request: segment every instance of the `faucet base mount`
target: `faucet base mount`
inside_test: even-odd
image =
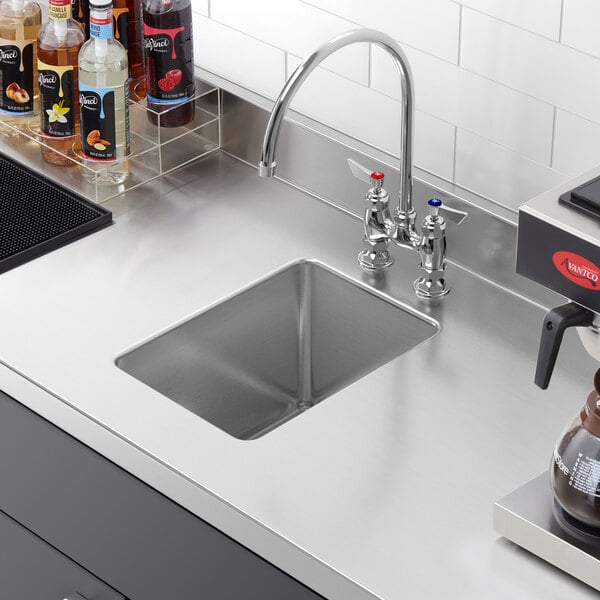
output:
[[[364,248],[358,255],[358,261],[361,267],[368,271],[381,271],[387,269],[393,264],[394,260],[388,249],[389,241],[380,241],[374,242],[364,239]]]
[[[425,274],[415,280],[413,285],[416,295],[421,298],[428,299],[444,296],[450,292],[450,287],[444,277],[444,270],[438,270],[440,271],[425,272]]]

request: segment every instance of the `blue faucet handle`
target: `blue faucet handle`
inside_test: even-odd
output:
[[[466,212],[451,208],[443,204],[442,200],[438,198],[433,198],[428,200],[427,204],[429,205],[432,216],[437,216],[439,215],[446,220],[459,225],[468,215]]]

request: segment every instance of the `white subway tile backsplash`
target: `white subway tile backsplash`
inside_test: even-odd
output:
[[[426,53],[404,45],[403,49],[408,57],[413,75],[417,108],[430,114],[450,122],[454,122],[458,111],[457,100],[457,75],[459,68],[455,65]],[[398,100],[401,94],[400,77],[391,58],[387,52],[377,46],[373,45],[372,50],[371,75],[371,87],[388,95]]]
[[[337,35],[354,28],[354,24],[325,12],[298,0],[227,0],[211,0],[211,18],[233,28],[298,56],[306,57],[320,45]],[[367,44],[351,45],[339,51],[325,61],[323,66],[365,85],[368,84],[369,57]]]
[[[194,60],[196,65],[233,81],[240,85],[271,98],[276,98],[285,80],[285,53],[281,50],[220,24],[197,13],[194,13],[193,27],[194,31]]]
[[[546,190],[565,181],[568,176],[555,170],[528,159],[512,151],[469,132],[459,129],[457,133],[455,179],[456,184],[488,197],[509,208],[516,209],[524,202]]]
[[[413,70],[417,108],[507,147],[539,162],[550,164],[554,110],[552,106],[420,51],[406,47],[406,52]],[[388,55],[381,49],[373,47],[371,87],[399,99],[400,90],[399,77]]]
[[[472,10],[463,9],[461,65],[468,69],[573,113],[581,115],[595,121],[600,121],[600,60]]]
[[[597,0],[564,0],[563,26],[562,33],[562,43],[577,49],[594,55],[600,57],[600,2]]]
[[[386,151],[395,156],[400,156],[400,137],[401,107],[400,102],[328,71],[319,68],[307,79],[293,101],[291,107],[340,131]],[[415,164],[446,179],[452,179],[453,164],[454,126],[432,116],[417,111],[415,117]],[[289,57],[290,67],[294,69],[300,60]]]
[[[455,0],[461,4],[544,36],[555,40],[559,40],[561,13],[561,0]],[[589,0],[593,3],[598,0]]]
[[[558,109],[556,120],[556,130],[554,146],[553,167],[570,175],[577,175],[600,164],[600,125]]]
[[[347,30],[362,26],[382,30],[400,42],[410,61],[414,75],[416,92],[415,161],[419,166],[512,208],[569,176],[577,174],[600,162],[600,34],[600,0],[370,0],[222,0],[193,0],[196,64],[265,96],[275,98],[285,80],[299,62],[323,42]],[[307,79],[292,106],[324,123],[397,156],[399,152],[400,108],[398,75],[389,56],[378,45],[356,44],[336,53]]]
[[[204,16],[209,16],[209,0],[191,0],[192,11],[200,14]]]
[[[355,0],[341,2],[340,0],[306,0],[307,3],[338,15],[363,26],[378,29],[405,43],[431,53],[452,62],[457,62],[458,52],[459,24],[460,9],[459,5],[448,0],[372,0],[368,2]]]
[[[449,181],[453,180],[455,135],[456,129],[453,125],[417,110],[415,114],[414,139],[414,159],[415,165]]]
[[[554,108],[549,104],[520,93],[460,68],[457,87],[458,97],[457,103],[458,109],[456,123],[459,127],[470,131],[544,164],[549,164],[551,151],[554,114]]]

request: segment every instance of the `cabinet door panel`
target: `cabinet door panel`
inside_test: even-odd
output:
[[[24,600],[61,600],[77,593],[87,600],[124,600],[123,596],[103,583],[0,511],[0,598]]]
[[[6,395],[0,393],[0,508],[36,534],[132,600],[196,600],[203,598],[214,600],[317,600],[321,597],[216,529]]]

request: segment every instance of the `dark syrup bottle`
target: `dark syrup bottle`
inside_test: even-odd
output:
[[[148,116],[150,122],[166,127],[176,127],[184,125],[193,120],[194,116],[194,77],[192,24],[192,12],[190,0],[146,0],[143,9],[143,24],[145,59],[145,70]]]

